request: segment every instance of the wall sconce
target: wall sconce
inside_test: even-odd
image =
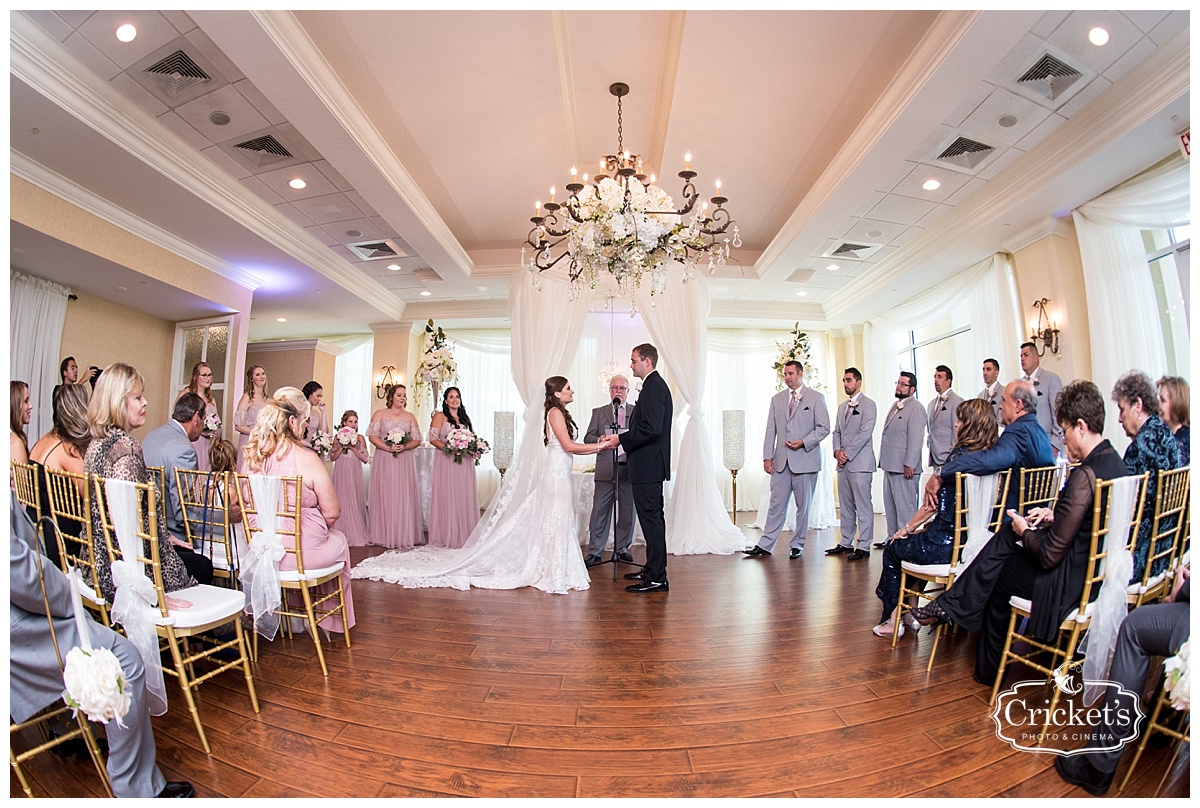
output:
[[[395,384],[391,374],[396,368],[393,366],[386,365],[381,368],[383,375],[381,379],[376,386],[376,397],[379,399],[385,399],[388,389]]]
[[[1059,330],[1046,311],[1046,306],[1050,301],[1046,297],[1034,302],[1033,306],[1038,312],[1037,323],[1030,336],[1030,340],[1034,345],[1038,357],[1043,357],[1047,349],[1054,354],[1059,354]]]

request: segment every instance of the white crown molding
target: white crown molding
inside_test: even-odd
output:
[[[961,235],[989,223],[1054,180],[1073,169],[1103,147],[1133,130],[1164,106],[1190,91],[1189,31],[1182,31],[1017,161],[1010,168],[985,186],[984,193],[970,196],[912,240],[906,248],[878,262],[875,271],[836,291],[825,304],[826,315],[833,321],[853,312],[861,300],[890,288],[944,251],[947,244],[956,242]]]
[[[468,254],[411,175],[338,77],[292,12],[284,10],[272,11],[254,11],[250,13],[301,77],[333,115],[424,227],[465,275],[469,277],[474,274],[474,266]]]
[[[509,318],[508,299],[489,299],[487,300],[474,300],[415,302],[409,304],[406,314],[414,323],[423,324],[432,319],[439,323],[456,320],[500,320]]]
[[[373,323],[368,323],[368,328],[374,333],[399,333],[412,332],[416,323],[414,319],[404,319],[397,322]],[[409,306],[409,315],[412,316],[412,310]],[[425,321],[422,319],[421,324],[423,325]]]
[[[1008,254],[1013,254],[1049,236],[1056,236],[1062,238],[1069,237],[1071,229],[1065,217],[1049,216],[1020,232],[1001,242],[1001,246]]]
[[[385,315],[400,319],[405,304],[380,284],[361,273],[260,198],[109,84],[86,68],[58,42],[20,12],[10,16],[10,73],[99,133],[197,197],[284,252],[343,287]]]
[[[263,285],[264,281],[151,223],[99,196],[15,150],[10,150],[10,170],[12,174],[142,239],[200,266],[253,292]]]
[[[933,24],[896,76],[816,182],[752,267],[759,279],[784,257],[810,220],[828,203],[834,194],[850,176],[940,67],[982,12],[981,11],[941,11]]]
[[[766,321],[778,321],[785,324],[790,329],[795,322],[799,321],[802,327],[821,331],[827,328],[827,321],[820,303],[795,303],[784,301],[762,300],[721,300],[713,299],[710,304],[709,321],[718,320],[737,320],[740,327],[745,327],[749,324],[759,325]]]
[[[319,339],[285,339],[260,342],[249,342],[246,347],[247,353],[271,352],[301,350],[315,350],[335,356],[341,354],[343,349],[338,346]]]

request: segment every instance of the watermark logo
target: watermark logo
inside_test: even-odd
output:
[[[1054,691],[1048,691],[1044,681],[1021,682],[998,694],[991,716],[996,725],[996,735],[1016,750],[1068,756],[1089,752],[1116,751],[1135,740],[1144,714],[1141,709],[1140,695],[1124,688],[1116,682],[1106,680],[1084,681],[1076,666],[1065,665],[1053,672]],[[1101,687],[1102,696],[1090,706],[1082,703],[1085,687],[1090,693],[1094,685]]]

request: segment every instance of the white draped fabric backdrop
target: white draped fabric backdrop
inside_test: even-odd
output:
[[[54,282],[10,270],[10,379],[28,383],[33,410],[30,423],[26,428],[26,435],[30,445],[51,428],[53,411],[51,398],[53,387],[59,383],[60,345],[70,290]]]

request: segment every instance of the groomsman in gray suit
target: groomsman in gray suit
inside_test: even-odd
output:
[[[932,469],[935,473],[946,461],[956,439],[957,427],[956,415],[958,406],[964,399],[952,390],[953,376],[952,370],[948,366],[938,365],[935,370],[934,385],[937,396],[928,403],[927,410],[929,461]]]
[[[839,407],[834,427],[832,442],[837,468],[841,521],[841,539],[838,545],[825,551],[827,556],[849,553],[847,560],[853,561],[867,558],[873,531],[872,477],[877,465],[872,443],[873,432],[877,418],[876,403],[861,393],[862,379],[861,373],[855,366],[846,369],[842,380],[844,391],[849,398]]]
[[[883,490],[888,537],[892,536],[911,519],[918,509],[920,492],[921,456],[927,420],[926,411],[915,398],[917,379],[913,373],[902,371],[897,380],[895,391],[896,402],[887,414],[881,439],[879,467],[885,471]]]
[[[618,560],[633,564],[633,557],[628,551],[633,539],[635,514],[632,489],[627,472],[627,459],[623,449],[618,446],[615,470],[612,451],[600,451],[596,457],[593,505],[590,520],[590,535],[585,563],[589,567],[602,562],[601,554],[607,542],[615,495],[618,503],[617,521],[614,534],[614,553]],[[617,424],[617,434],[625,433],[635,407],[627,403],[628,381],[624,375],[615,375],[609,382],[609,395],[613,402],[594,409],[583,443],[597,443],[602,436],[612,433],[612,424]],[[614,473],[617,479],[616,491],[613,485]]]
[[[742,552],[750,556],[770,556],[785,521],[789,494],[794,496],[796,504],[796,527],[791,542],[790,559],[801,558],[807,537],[809,508],[821,466],[819,443],[831,432],[826,404],[822,395],[802,385],[803,370],[799,362],[791,361],[785,364],[784,379],[787,389],[772,396],[764,442],[764,469],[770,476],[771,497],[763,535],[758,545]]]
[[[1029,382],[1033,385],[1037,398],[1037,420],[1049,437],[1055,458],[1064,452],[1064,434],[1055,417],[1055,403],[1062,386],[1061,378],[1051,371],[1040,368],[1040,359],[1032,342],[1025,342],[1020,347],[1020,362],[1023,373],[1021,379]]]
[[[982,370],[983,381],[985,385],[976,398],[987,400],[993,407],[998,424],[1003,424],[1000,407],[1000,403],[1003,392],[1003,385],[999,384],[998,379],[1000,367],[997,359],[988,358],[983,361]]]

